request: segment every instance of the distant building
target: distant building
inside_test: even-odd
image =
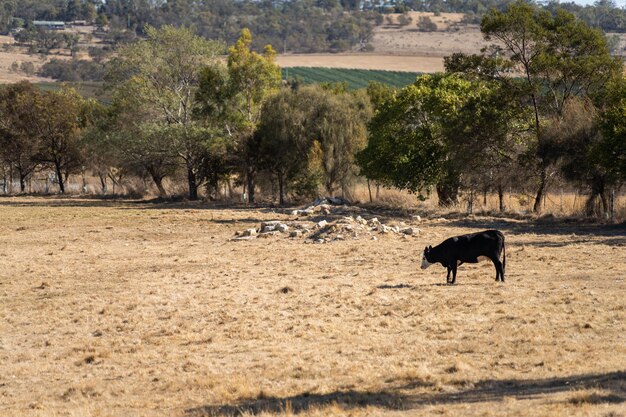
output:
[[[33,21],[34,26],[39,27],[50,30],[64,30],[65,28],[65,22],[61,21]]]

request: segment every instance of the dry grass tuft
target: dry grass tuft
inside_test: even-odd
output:
[[[584,391],[582,392],[578,392],[571,396],[568,401],[571,404],[579,406],[587,405],[604,404],[618,404],[626,402],[626,397],[618,395],[612,393],[608,393],[599,391]]]

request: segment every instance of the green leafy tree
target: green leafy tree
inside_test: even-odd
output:
[[[15,0],[4,0],[0,6],[0,34],[4,34],[8,33],[8,32],[11,27],[12,20],[15,13],[17,9],[17,4]]]
[[[82,3],[80,13],[81,18],[85,20],[90,23],[95,21],[97,16],[97,10],[95,4],[91,1],[87,0]]]
[[[576,98],[568,101],[560,118],[554,120],[545,127],[546,133],[552,137],[555,145],[560,147],[560,152],[563,156],[559,166],[564,178],[578,185],[589,188],[589,195],[585,207],[586,214],[590,216],[608,212],[609,208],[608,197],[608,187],[616,180],[610,176],[610,169],[602,163],[597,151],[603,145],[604,139],[598,125],[599,120],[597,110],[591,101],[580,98]]]
[[[64,16],[64,21],[73,21],[78,20],[81,16],[81,12],[82,6],[80,0],[68,0]]]
[[[39,137],[32,132],[30,121],[32,109],[31,104],[34,96],[41,94],[40,90],[28,82],[5,85],[0,88],[0,156],[10,167],[16,171],[19,178],[21,192],[25,192],[27,179],[35,172],[40,163],[34,158],[40,148]]]
[[[254,134],[260,120],[264,104],[280,86],[281,74],[280,67],[274,62],[275,52],[269,44],[265,47],[262,55],[251,50],[252,37],[249,30],[244,29],[236,43],[228,48],[228,57],[227,68],[211,67],[205,69],[202,74],[200,87],[196,96],[199,108],[197,113],[203,116],[205,122],[208,126],[220,128],[234,141],[237,150],[239,170],[245,182],[249,202],[254,202],[256,177],[260,166],[258,137]]]
[[[283,89],[265,103],[265,108],[262,114],[257,133],[261,163],[261,168],[268,171],[277,178],[279,189],[279,202],[282,206],[285,202],[285,196],[292,182],[301,176],[306,175],[308,151],[312,142],[307,134],[309,110],[312,104],[310,100],[302,100],[303,97],[310,98],[306,91],[297,91],[290,89]]]
[[[483,154],[487,149],[495,155],[504,141],[509,139],[513,128],[510,123],[514,119],[502,104],[501,92],[496,85],[478,80],[470,80],[458,74],[421,75],[414,84],[401,90],[393,97],[387,100],[379,107],[370,124],[370,134],[368,146],[357,156],[363,175],[384,184],[421,194],[436,185],[440,205],[447,206],[457,202],[459,189],[464,177],[471,182],[470,173],[479,168],[476,161],[485,161]]]
[[[353,94],[348,92],[336,92],[328,91],[311,116],[313,124],[312,130],[321,150],[321,164],[324,181],[324,188],[329,195],[334,195],[337,189],[341,190],[341,195],[345,196],[358,172],[355,159],[355,155],[365,147],[367,142],[367,123],[371,117],[371,106],[367,94],[363,91],[359,91]]]
[[[121,166],[121,157],[123,154],[120,148],[113,145],[116,145],[112,139],[115,131],[114,120],[114,106],[105,106],[97,102],[90,102],[88,109],[89,118],[91,123],[82,136],[80,145],[83,151],[84,163],[100,180],[101,192],[103,195],[108,193],[108,179],[111,174],[112,170]]]
[[[203,140],[209,136],[198,133],[202,126],[197,126],[193,116],[194,95],[199,83],[201,70],[207,66],[217,65],[218,54],[222,49],[221,44],[200,38],[190,29],[165,26],[159,29],[147,26],[145,30],[148,39],[121,48],[117,59],[112,63],[109,77],[118,95],[135,98],[150,107],[153,115],[153,125],[151,130],[158,126],[162,129],[161,137],[168,137],[172,148],[183,164],[186,171],[190,199],[194,200],[198,198],[198,188],[201,181],[200,172],[204,149]]]
[[[358,172],[353,156],[366,145],[366,124],[371,114],[371,107],[368,98],[364,92],[354,93],[317,86],[307,86],[296,89],[285,88],[266,103],[256,135],[259,142],[259,150],[260,168],[272,174],[278,180],[280,204],[284,204],[286,195],[290,191],[299,196],[315,194],[322,188],[330,196],[340,189],[343,195],[348,193],[353,180]]]
[[[607,90],[607,102],[598,118],[599,127],[601,135],[593,137],[593,141],[583,141],[584,151],[576,154],[581,161],[573,161],[572,167],[591,167],[595,172],[599,171],[604,174],[604,192],[610,187],[618,188],[626,182],[626,81],[622,78],[610,84]],[[594,196],[593,187],[588,207],[592,204],[591,200]],[[606,201],[606,193],[603,197],[600,193],[603,203]]]
[[[577,96],[593,96],[603,90],[607,83],[621,73],[621,61],[610,56],[605,38],[601,32],[576,19],[572,14],[560,9],[553,14],[522,1],[510,5],[506,13],[493,9],[481,21],[481,29],[487,40],[497,40],[500,46],[491,47],[491,52],[502,54],[508,59],[510,68],[523,76],[523,82],[519,83],[508,81],[508,85],[515,85],[530,104],[534,115],[534,139],[529,144],[528,160],[535,166],[538,180],[534,209],[539,212],[542,199],[554,166],[560,155],[554,152],[558,147],[552,145],[550,135],[544,134],[545,123],[552,118],[561,118],[567,102]]]
[[[28,125],[28,129],[32,136],[36,138],[40,145],[34,159],[42,165],[51,167],[55,172],[60,192],[65,194],[65,184],[69,175],[80,171],[82,164],[82,155],[80,145],[81,134],[88,122],[85,116],[85,101],[75,90],[67,88],[59,91],[31,95],[28,99],[31,110]]]
[[[108,17],[103,13],[98,13],[98,14],[95,20],[95,24],[98,29],[103,30],[109,23]]]

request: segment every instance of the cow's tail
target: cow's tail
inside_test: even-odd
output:
[[[502,261],[503,269],[503,274],[505,273],[506,265],[506,255],[505,242],[503,238],[503,263]]]

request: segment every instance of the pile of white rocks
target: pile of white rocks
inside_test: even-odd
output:
[[[308,216],[316,214],[328,215],[332,213],[338,213],[357,212],[361,211],[361,208],[357,206],[351,206],[347,199],[336,197],[327,197],[323,198],[318,198],[312,202],[309,206],[302,209],[293,210],[288,213],[294,216]]]
[[[285,233],[290,233],[290,229],[294,226],[291,227],[287,224],[283,222],[279,221],[266,221],[261,223],[260,228],[252,228],[241,231],[237,231],[233,240],[248,240],[260,237],[263,238],[267,238]]]
[[[294,221],[290,222],[274,221],[262,222],[259,228],[253,228],[236,232],[233,240],[247,240],[259,238],[267,238],[277,236],[287,236],[291,238],[305,238],[306,243],[326,243],[338,240],[369,238],[377,241],[377,235],[395,234],[403,237],[416,236],[421,232],[417,227],[409,226],[402,222],[384,224],[375,217],[367,220],[359,215],[356,218],[352,216],[344,216],[334,220],[324,219],[316,222],[306,221]]]
[[[395,234],[405,237],[418,235],[421,231],[417,227],[409,226],[402,222],[386,224],[382,223],[376,217],[367,220],[359,215],[356,218],[352,216],[345,216],[335,221],[329,223],[324,221],[317,223],[318,229],[306,238],[316,243],[325,243],[337,240],[356,239],[365,237],[377,240],[376,235]]]

